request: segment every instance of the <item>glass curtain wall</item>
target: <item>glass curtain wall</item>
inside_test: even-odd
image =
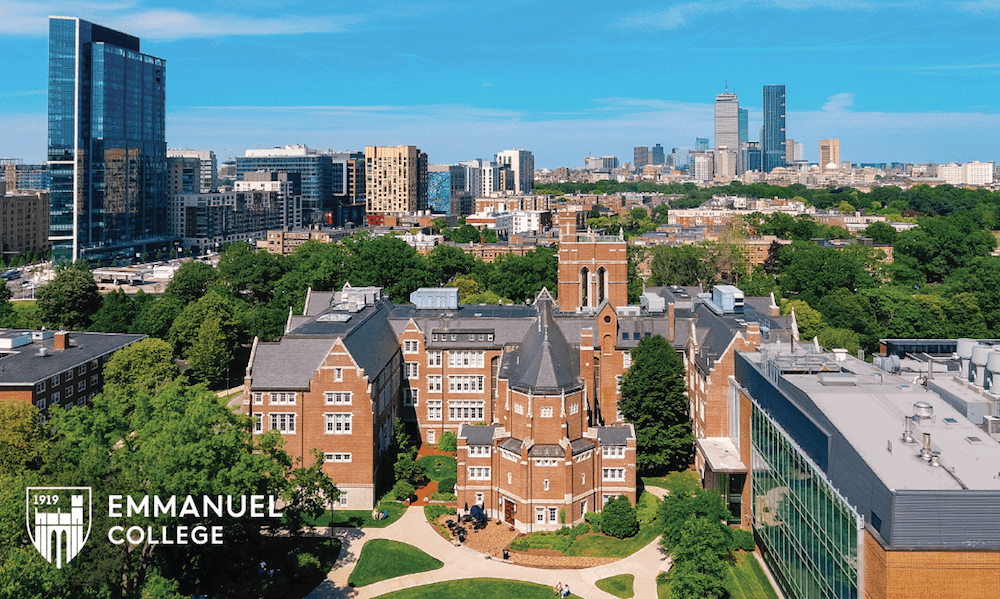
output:
[[[863,535],[863,520],[832,487],[821,471],[774,421],[752,401],[751,435],[752,441],[751,459],[754,526],[773,571],[779,575],[786,594],[797,599],[857,599],[859,595],[859,535]]]

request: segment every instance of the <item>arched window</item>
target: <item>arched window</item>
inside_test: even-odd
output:
[[[580,270],[580,278],[579,282],[580,288],[580,307],[586,307],[590,306],[590,301],[591,297],[590,292],[590,281],[589,277],[590,273],[589,268],[585,267]]]
[[[597,272],[597,300],[596,305],[600,305],[607,297],[607,287],[608,283],[607,278],[607,272],[604,267],[600,267]]]

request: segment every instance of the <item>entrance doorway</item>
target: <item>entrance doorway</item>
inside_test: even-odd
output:
[[[508,499],[504,499],[504,521],[513,526],[514,522],[514,503]]]

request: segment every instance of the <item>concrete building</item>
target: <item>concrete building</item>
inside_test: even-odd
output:
[[[695,179],[701,181],[711,181],[714,179],[715,167],[714,153],[709,150],[690,152],[691,168],[691,176]]]
[[[534,191],[534,159],[531,152],[523,149],[512,149],[499,152],[496,159],[499,166],[508,166],[513,173],[513,187],[507,189],[512,189],[516,194],[521,195],[532,194]]]
[[[87,405],[103,387],[103,367],[114,352],[145,337],[144,335],[133,335],[100,333],[37,331],[13,329],[0,329],[0,351],[4,366],[0,371],[0,398],[31,403],[46,416],[50,407],[58,405],[63,408]]]
[[[840,168],[840,144],[839,139],[828,139],[819,141],[819,168],[821,173],[829,169],[835,170]]]
[[[322,243],[335,243],[352,234],[355,229],[337,228],[322,228],[318,225],[311,225],[309,229],[286,230],[268,230],[266,242],[257,244],[270,253],[286,255],[292,254],[297,247],[311,240],[315,240]]]
[[[737,161],[739,160],[740,136],[739,101],[736,93],[729,93],[727,89],[724,93],[716,96],[714,108],[714,120],[715,126],[714,149],[726,148],[735,153]],[[734,160],[732,175],[726,176],[735,176],[738,166]]]
[[[172,195],[206,193],[211,190],[201,191],[200,182],[201,161],[196,157],[173,156],[167,158],[168,176],[168,193]]]
[[[613,156],[606,156],[600,157],[592,156],[588,156],[585,160],[586,169],[592,173],[609,173],[615,169],[619,168],[619,162],[617,157]]]
[[[366,224],[379,224],[376,217],[393,214],[411,213],[428,209],[428,172],[427,155],[413,145],[392,147],[378,146],[365,146],[366,174]]]
[[[649,147],[641,146],[635,146],[633,152],[633,167],[638,170],[640,170],[651,163],[650,151]]]
[[[737,174],[737,153],[732,149],[725,146],[716,148],[714,155],[715,173],[715,179],[722,182],[728,183],[735,179]]]
[[[8,263],[13,256],[26,255],[32,251],[43,257],[50,248],[48,236],[49,230],[49,191],[41,190],[22,190],[8,192],[0,196],[0,256]]]
[[[51,168],[46,164],[24,164],[22,159],[15,158],[0,158],[0,193],[11,192],[19,190],[49,190],[51,186]]]
[[[193,192],[207,193],[218,189],[218,165],[215,153],[211,150],[179,149],[167,149],[167,158],[193,158],[199,161],[198,186],[200,187]]]

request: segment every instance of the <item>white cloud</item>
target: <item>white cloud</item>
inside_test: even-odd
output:
[[[824,105],[822,109],[827,112],[841,112],[853,105],[854,95],[853,93],[839,93],[828,97],[827,101]]]

